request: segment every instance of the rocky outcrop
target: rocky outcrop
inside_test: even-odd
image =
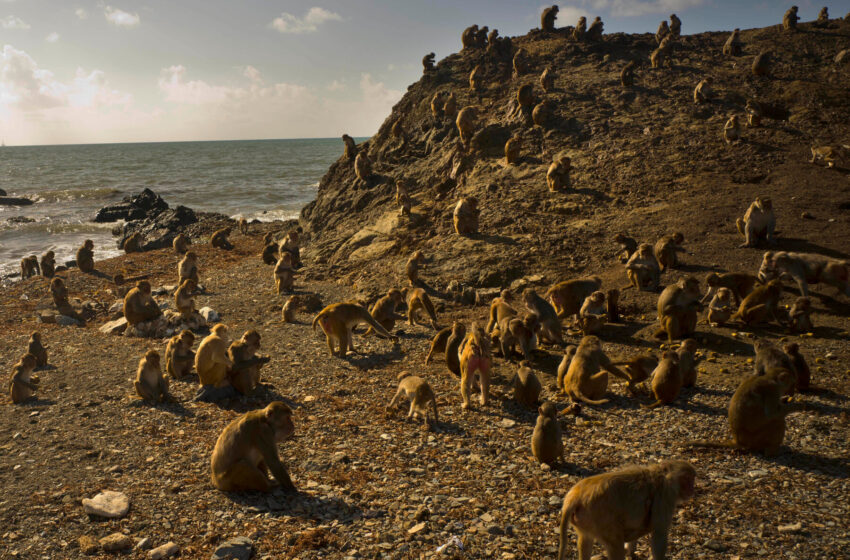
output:
[[[170,247],[174,238],[188,226],[199,221],[198,215],[190,208],[183,206],[178,206],[173,209],[167,209],[150,218],[128,222],[112,233],[119,236],[118,246],[122,247],[126,238],[135,233],[141,233],[143,240],[140,248],[144,251]]]
[[[139,195],[125,197],[121,203],[107,206],[100,209],[95,216],[94,222],[103,223],[107,223],[122,220],[127,221],[136,220],[153,219],[161,213],[169,208],[169,205],[158,195],[146,187]]]
[[[28,206],[33,204],[34,202],[28,198],[14,197],[8,197],[0,195],[0,206]]]

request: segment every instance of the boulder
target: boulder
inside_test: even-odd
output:
[[[208,324],[216,323],[220,321],[220,315],[216,311],[209,307],[204,307],[197,311],[200,315],[206,322]]]
[[[27,198],[10,197],[0,196],[0,206],[26,206],[31,205],[35,202]]]
[[[125,224],[117,233],[120,237],[118,244],[119,248],[129,236],[135,233],[140,233],[142,237],[141,250],[146,251],[170,247],[175,237],[188,226],[199,221],[198,217],[192,209],[184,206],[178,206],[173,209],[167,209],[154,216],[141,220],[131,221]]]
[[[69,316],[63,315],[56,315],[54,319],[54,323],[60,326],[76,326],[80,323],[74,318]]]
[[[6,191],[0,188],[0,196],[5,196],[7,195]]]
[[[120,518],[127,514],[129,510],[130,504],[129,498],[124,494],[120,492],[110,491],[105,491],[90,499],[83,499],[82,503],[84,510],[87,514],[92,515],[109,518]]]
[[[250,560],[253,554],[253,542],[246,537],[236,537],[218,546],[211,556],[211,560]]]
[[[107,334],[116,335],[121,335],[126,329],[128,324],[126,318],[120,316],[120,318],[106,323],[99,328],[100,332]]]
[[[94,221],[100,223],[114,222],[120,220],[126,221],[148,219],[155,217],[163,211],[169,208],[168,204],[158,195],[146,187],[140,194],[124,198],[123,202],[101,208],[95,216]]]

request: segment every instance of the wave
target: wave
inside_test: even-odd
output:
[[[111,187],[104,187],[100,188],[68,189],[47,190],[39,191],[28,194],[36,203],[50,202],[59,202],[82,199],[110,199],[112,195],[119,194],[121,191]]]

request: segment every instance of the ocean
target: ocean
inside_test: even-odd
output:
[[[91,221],[99,208],[149,187],[173,207],[181,204],[194,209],[265,221],[297,217],[302,207],[315,198],[319,181],[328,168],[343,152],[343,143],[339,138],[321,139],[191,142],[12,147],[0,147],[0,186],[10,197],[25,197],[36,201],[34,205],[21,207],[0,206],[0,278],[20,270],[21,257],[53,250],[58,264],[74,258],[76,250],[86,238],[94,240],[96,260],[120,254],[111,231],[116,224],[97,224]],[[35,220],[21,223],[20,218]]]

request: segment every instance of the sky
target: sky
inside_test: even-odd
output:
[[[538,26],[543,3],[517,1],[445,0],[77,0],[0,0],[0,138],[10,145],[333,137],[343,133],[366,137],[374,133],[412,82],[421,77],[421,56],[433,50],[439,59],[459,50],[462,29],[474,23],[499,29],[501,35],[520,35]],[[602,16],[606,32],[652,32],[673,11],[683,20],[683,33],[757,27],[779,23],[790,2],[771,0],[576,0],[560,4],[557,26],[573,25],[579,16]],[[803,21],[815,19],[823,3],[796,0]],[[850,9],[850,0],[831,1],[830,17],[843,17]]]

